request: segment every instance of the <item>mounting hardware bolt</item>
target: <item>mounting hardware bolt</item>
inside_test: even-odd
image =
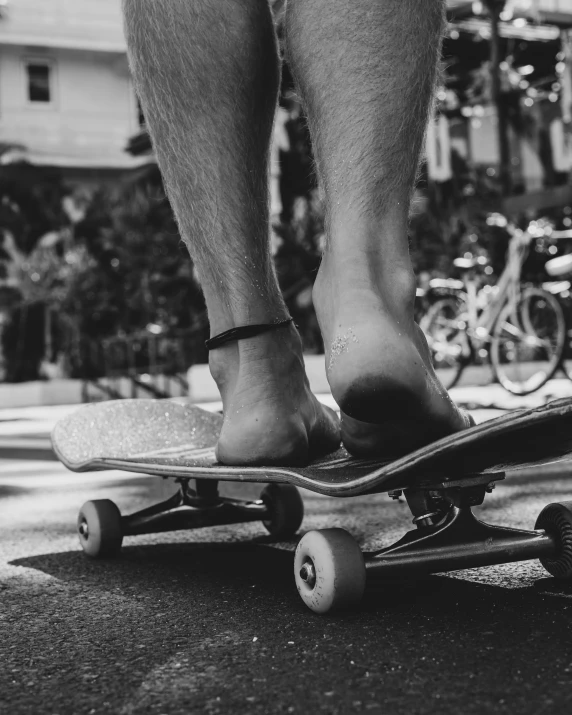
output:
[[[440,512],[436,511],[434,512],[430,512],[416,517],[411,521],[419,528],[428,527],[433,525],[432,517],[439,516]]]
[[[487,493],[491,493],[494,490],[496,486],[495,482],[491,482],[486,486],[485,490]]]
[[[315,587],[316,580],[316,576],[314,566],[311,561],[306,561],[302,566],[300,570],[300,578],[311,588]]]
[[[398,500],[402,495],[403,491],[401,490],[394,490],[388,492],[388,496],[394,500]]]

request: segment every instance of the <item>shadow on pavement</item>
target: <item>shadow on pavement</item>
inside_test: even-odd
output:
[[[379,585],[369,589],[360,610],[323,618],[307,610],[298,597],[292,576],[292,552],[252,543],[195,543],[126,547],[116,560],[90,561],[80,552],[55,553],[15,560],[12,564],[53,576],[53,593],[31,602],[21,593],[14,593],[12,606],[24,615],[12,621],[17,647],[8,663],[35,684],[52,711],[95,712],[271,712],[469,713],[496,712],[541,713],[563,712],[572,701],[569,686],[572,669],[572,588],[543,578],[532,588],[508,589],[447,577],[432,577],[416,583]],[[11,713],[25,712],[32,689],[21,688],[13,691]],[[23,657],[36,652],[31,667]],[[10,601],[10,589],[2,599]]]
[[[11,497],[25,495],[29,490],[23,487],[9,485],[0,485],[0,499]]]

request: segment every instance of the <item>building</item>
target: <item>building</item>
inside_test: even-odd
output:
[[[448,168],[447,178],[453,177],[447,155],[452,152],[502,187],[505,196],[522,195],[522,199],[508,200],[502,209],[511,214],[531,209],[540,210],[571,203],[572,191],[568,185],[572,161],[571,121],[572,117],[572,0],[447,0],[449,26],[443,49],[446,62],[445,86],[439,93],[439,126],[430,127],[429,176],[436,182],[444,181],[442,167]],[[491,23],[490,6],[499,9],[498,23]],[[498,65],[491,61],[494,45],[497,49]],[[494,24],[498,35],[495,41]],[[495,76],[498,90],[494,90]]]
[[[24,160],[33,166],[58,167],[67,180],[100,181],[153,160],[150,142],[144,128],[129,73],[119,0],[0,0],[0,164],[5,166]],[[507,0],[501,18],[500,35],[506,38],[537,40],[547,42],[559,38],[562,28],[572,26],[572,0]],[[490,31],[486,15],[479,16],[489,0],[447,0],[449,17],[460,32],[486,40]],[[494,149],[494,131],[480,137],[478,124],[488,130],[487,121],[495,121],[490,108],[485,106],[486,118],[472,118],[467,131],[479,134],[470,145]],[[277,21],[281,20],[284,10],[284,0],[271,0]],[[537,170],[533,170],[532,184],[544,181]],[[488,163],[488,154],[481,161]]]
[[[128,154],[125,150],[128,141],[140,128],[140,115],[129,72],[122,26],[120,0],[0,0],[0,164],[5,166],[23,160],[35,166],[59,167],[67,180],[99,180],[139,166],[146,159]]]
[[[505,13],[520,16],[525,16],[532,20],[544,24],[569,24],[572,11],[572,0],[505,0]],[[486,5],[488,0],[447,0],[447,6],[450,11],[455,13],[458,17],[464,13],[473,14],[479,5]]]

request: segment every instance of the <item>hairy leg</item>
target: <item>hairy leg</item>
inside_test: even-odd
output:
[[[268,0],[122,0],[130,62],[170,201],[202,281],[213,336],[238,325],[279,322],[288,315],[278,288],[269,251],[268,162],[270,140],[279,80],[279,68],[275,36]],[[292,326],[220,347],[210,354],[210,368],[222,394],[225,418],[218,445],[218,458],[228,463],[293,463],[306,461],[313,453],[334,448],[339,441],[339,430],[333,414],[322,407],[311,394],[304,371],[300,340]]]
[[[342,410],[342,434],[346,447],[360,455],[407,450],[469,425],[466,418],[455,407],[435,376],[424,337],[413,319],[415,280],[410,260],[408,242],[408,213],[433,90],[444,16],[443,0],[289,0],[286,22],[288,58],[308,113],[320,182],[325,192],[327,244],[313,294],[326,348],[326,367],[332,392]]]

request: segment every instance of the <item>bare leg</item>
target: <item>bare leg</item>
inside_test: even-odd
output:
[[[181,231],[197,267],[207,302],[212,336],[233,327],[248,324],[277,322],[288,316],[273,271],[269,250],[268,153],[279,80],[279,69],[274,30],[267,0],[123,0],[130,60],[159,163]],[[310,391],[304,371],[300,339],[292,326],[221,347],[210,354],[210,369],[223,395],[224,422],[218,445],[218,459],[228,463],[301,463],[316,453],[334,449],[339,443],[339,428],[334,414],[320,405]]]
[[[433,372],[426,342],[413,317],[415,282],[408,251],[408,211],[433,89],[443,23],[443,0],[289,0],[286,23],[288,57],[307,109],[321,185],[325,189],[327,245],[314,290],[315,303],[326,349],[326,367],[332,392],[342,410],[342,436],[346,447],[358,455],[408,450],[468,425],[467,418],[456,409]]]

